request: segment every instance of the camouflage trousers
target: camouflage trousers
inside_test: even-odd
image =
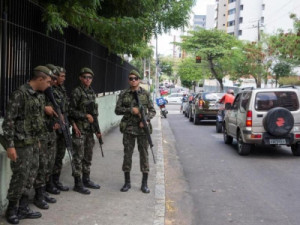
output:
[[[18,155],[16,162],[11,161],[11,165],[12,175],[9,186],[7,197],[8,201],[18,201],[23,194],[28,194],[35,180],[39,166],[39,147],[37,142],[36,144],[18,148],[16,146],[17,157]]]
[[[92,162],[93,152],[93,148],[95,144],[94,136],[93,133],[87,133],[78,137],[77,137],[73,135],[72,141],[74,153],[73,154],[73,162],[75,169],[72,175],[75,177],[77,176],[81,176],[83,174],[90,174],[90,169]]]
[[[146,173],[150,172],[149,171],[148,150],[149,145],[147,139],[148,138],[144,135],[136,135],[125,133],[124,132],[123,138],[124,152],[124,156],[122,170],[125,172],[130,172],[132,167],[132,157],[135,145],[135,141],[137,138],[137,142],[140,159],[140,168],[141,172]]]
[[[57,134],[56,145],[56,154],[55,163],[53,169],[53,174],[60,174],[63,166],[63,160],[65,156],[66,150],[65,140],[63,134]]]
[[[56,133],[54,132],[49,132],[41,139],[40,144],[41,142],[41,147],[39,153],[39,167],[35,182],[34,183],[34,188],[39,188],[44,186],[48,180],[49,176],[51,175],[55,160],[56,148]]]

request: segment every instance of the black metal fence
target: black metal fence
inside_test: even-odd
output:
[[[1,60],[0,69],[1,72],[0,77],[0,106],[1,116],[4,115],[6,106],[11,92],[31,78],[33,68],[38,65],[52,64],[62,66],[67,69],[67,78],[65,83],[68,93],[79,83],[78,74],[81,67],[89,67],[94,71],[95,75],[92,86],[96,93],[104,93],[117,91],[127,87],[127,76],[133,66],[123,60],[118,56],[114,54],[109,54],[108,49],[101,45],[92,38],[71,27],[65,29],[63,35],[57,32],[53,32],[49,35],[46,35],[46,24],[42,22],[42,9],[38,6],[28,0],[0,0],[1,21],[0,26],[0,56]]]

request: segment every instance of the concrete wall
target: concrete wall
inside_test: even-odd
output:
[[[102,133],[106,133],[110,129],[118,124],[122,117],[115,115],[114,111],[116,103],[117,98],[117,94],[107,95],[109,96],[98,97],[97,99],[99,114],[98,118],[100,126]],[[10,179],[11,176],[10,161],[7,157],[6,152],[1,145],[0,148],[0,215],[3,214],[5,207],[6,209],[7,201],[6,197]],[[2,123],[4,119],[0,118],[0,130],[2,134]],[[64,161],[67,162],[69,160],[67,154]],[[105,136],[104,141],[105,143]]]

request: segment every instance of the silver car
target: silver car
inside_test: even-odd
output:
[[[259,89],[245,89],[238,93],[232,106],[227,112],[225,116],[223,126],[224,130],[223,135],[225,144],[232,144],[233,138],[237,139],[238,145],[238,153],[241,155],[248,155],[255,144],[270,145],[283,145],[290,146],[293,154],[296,156],[300,156],[300,124],[299,91],[295,88],[289,88]]]

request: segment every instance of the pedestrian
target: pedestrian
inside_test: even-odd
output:
[[[226,103],[230,103],[232,105],[234,101],[235,97],[234,96],[234,91],[232,89],[228,89],[227,91],[219,101],[219,103],[223,103],[225,105]]]
[[[56,135],[55,130],[59,129],[59,125],[57,119],[57,115],[55,112],[52,116],[45,115],[44,128],[41,134],[40,140],[39,163],[39,167],[35,181],[33,185],[35,190],[35,195],[33,203],[39,208],[44,209],[48,209],[49,207],[47,203],[56,203],[56,199],[50,196],[46,191],[46,190],[50,193],[55,194],[59,194],[59,191],[55,187],[49,188],[49,171],[53,172],[52,171],[55,159],[56,149]],[[51,71],[53,75],[51,78],[51,86],[53,86],[56,81],[56,77],[58,76],[58,70],[55,66],[51,64],[47,64],[46,67]],[[41,92],[40,96],[44,100],[45,106],[45,111],[48,108],[54,108],[51,102],[45,94]],[[45,187],[47,182],[47,188]]]
[[[150,128],[152,127],[150,121],[154,117],[156,113],[150,95],[146,90],[139,86],[140,80],[140,76],[138,72],[133,69],[129,74],[128,78],[130,87],[120,93],[115,110],[116,115],[123,115],[120,125],[120,130],[123,134],[124,156],[122,169],[124,173],[125,179],[125,183],[120,192],[127,192],[131,188],[130,173],[132,166],[132,158],[133,152],[135,145],[135,141],[137,138],[138,149],[140,156],[140,169],[143,174],[141,189],[143,193],[150,193],[147,183],[149,170],[148,154],[148,150],[149,144],[146,135],[144,131],[139,108],[136,101],[134,97],[134,92],[137,92],[141,103],[145,109],[146,118]],[[153,131],[150,129],[150,133]]]
[[[35,212],[30,209],[28,203],[28,193],[33,184],[38,170],[39,158],[39,150],[40,144],[39,140],[44,124],[44,114],[45,112],[49,115],[53,115],[54,110],[50,107],[45,111],[44,104],[39,95],[39,91],[43,91],[50,85],[52,73],[47,67],[39,66],[34,68],[33,75],[29,82],[21,86],[11,94],[10,98],[2,126],[5,139],[7,143],[6,149],[8,158],[11,160],[11,165],[12,175],[8,191],[7,198],[9,202],[6,214],[7,221],[12,224],[18,224],[20,219],[31,218],[39,218],[42,216],[40,212]]]
[[[60,177],[63,165],[63,160],[65,156],[66,150],[65,138],[61,130],[57,130],[56,135],[57,133],[56,146],[56,155],[55,162],[52,173],[51,179],[50,179],[58,190],[63,191],[68,191],[69,187],[68,186],[64,186],[60,181]],[[65,68],[59,66],[55,66],[58,68],[59,73],[57,77],[57,80],[53,87],[53,95],[55,100],[58,104],[60,107],[64,119],[68,117],[68,104],[69,100],[67,94],[65,86],[64,88],[64,84],[66,77],[66,72]]]
[[[70,101],[70,108],[69,112],[70,118],[70,122],[73,126],[72,135],[72,141],[74,152],[73,157],[74,169],[73,173],[75,185],[73,190],[83,194],[90,194],[90,191],[86,188],[100,189],[100,185],[95,183],[91,181],[90,176],[93,152],[93,148],[95,144],[94,135],[95,132],[92,125],[94,121],[93,115],[98,116],[98,107],[96,103],[96,97],[95,93],[91,87],[91,85],[94,75],[93,71],[90,69],[85,67],[80,70],[79,78],[80,80],[80,85],[73,90],[71,94]],[[97,138],[101,138],[101,132],[96,133]],[[91,107],[93,112],[89,111]]]

